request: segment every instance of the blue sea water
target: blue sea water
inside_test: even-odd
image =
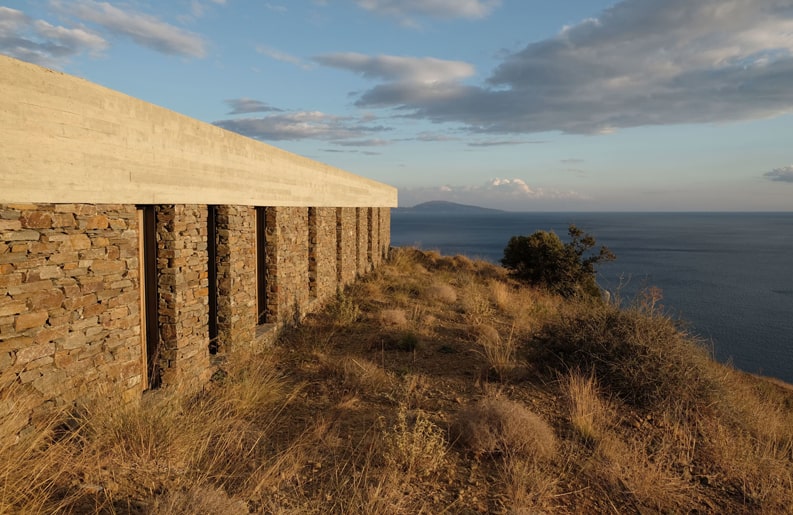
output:
[[[392,245],[436,249],[447,255],[461,254],[498,263],[510,236],[551,229],[561,236],[566,236],[568,224],[576,224],[614,252],[618,260],[599,266],[598,283],[612,292],[619,290],[620,298],[631,299],[642,287],[657,286],[663,291],[662,303],[670,313],[687,322],[689,331],[705,339],[713,349],[716,359],[746,371],[775,377],[793,383],[793,213],[532,213],[486,212],[471,214],[434,213],[394,210],[392,217]]]

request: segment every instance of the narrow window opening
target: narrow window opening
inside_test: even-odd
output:
[[[207,209],[208,213],[207,220],[208,278],[209,330],[209,353],[213,355],[219,351],[218,333],[218,284],[217,261],[217,206],[208,204]]]
[[[356,271],[360,273],[361,267],[361,208],[355,208],[356,216],[356,242],[355,246],[356,252],[355,251],[356,259]]]
[[[309,297],[313,299],[317,297],[317,246],[317,209],[314,207],[308,207],[308,277]]]
[[[267,263],[266,240],[266,208],[257,206],[255,209],[256,229],[256,270],[257,292],[257,323],[262,324],[267,323]]]
[[[144,335],[146,363],[144,384],[150,389],[158,388],[161,382],[159,359],[158,295],[156,221],[155,207],[151,205],[138,207],[140,226],[140,241],[141,245],[140,254],[141,258],[140,267],[142,302],[143,309],[141,314],[143,326],[142,331]]]
[[[336,208],[336,272],[337,282],[340,286],[343,282],[342,269],[343,262],[342,251],[343,234],[342,213],[342,208]]]
[[[373,243],[374,239],[373,232],[373,209],[368,207],[367,212],[367,259],[369,266],[373,265]]]

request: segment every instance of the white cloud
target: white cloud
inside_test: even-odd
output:
[[[296,111],[298,112],[281,113],[255,118],[248,118],[216,121],[214,124],[225,129],[256,139],[266,141],[313,139],[324,140],[335,142],[364,138],[368,135],[391,130],[387,127],[368,125],[356,119],[331,115],[316,111]],[[361,140],[365,142],[372,140]]]
[[[383,15],[394,17],[400,20],[405,24],[413,26],[417,25],[414,19],[417,15],[443,19],[463,18],[476,19],[487,17],[491,12],[501,4],[501,0],[355,0],[361,8]]]
[[[108,44],[102,37],[82,28],[69,28],[53,25],[43,20],[34,20],[20,11],[0,6],[0,51],[13,57],[45,66],[54,67],[60,66],[64,60],[84,52],[88,52],[97,55],[107,48]]]
[[[623,0],[596,17],[562,29],[555,37],[533,43],[505,58],[482,87],[465,86],[461,79],[469,75],[447,74],[444,81],[433,83],[399,80],[375,66],[378,58],[361,56],[345,61],[324,59],[321,63],[350,70],[382,82],[358,95],[359,107],[391,107],[434,122],[462,123],[474,132],[523,133],[550,131],[601,134],[628,127],[693,123],[715,123],[763,118],[793,112],[793,11],[790,0],[667,0],[663,1]]]
[[[418,188],[406,188],[400,190],[400,205],[409,206],[424,202],[435,200],[442,200],[467,204],[511,210],[531,210],[561,202],[574,203],[586,198],[579,193],[572,191],[561,191],[552,189],[533,187],[520,178],[495,178],[479,185],[466,185],[462,186],[444,185],[436,187]]]
[[[298,57],[264,45],[258,45],[255,50],[261,54],[281,62],[285,62],[299,67],[305,70],[309,70],[315,67],[314,65],[305,61]]]
[[[774,170],[764,173],[764,177],[771,181],[793,183],[793,165],[774,169]]]
[[[98,2],[91,0],[79,0],[75,2],[64,2],[60,0],[51,0],[52,5],[61,11],[72,15],[84,21],[97,24],[114,34],[128,37],[138,44],[162,53],[187,57],[203,58],[206,54],[206,43],[200,36],[167,23],[153,16],[128,10],[123,10],[106,2]]]

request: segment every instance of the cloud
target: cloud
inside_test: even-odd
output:
[[[384,55],[376,56],[369,56],[358,53],[335,53],[314,57],[315,61],[323,65],[352,71],[359,74],[368,79],[376,79],[404,83],[416,83],[429,84],[459,80],[472,76],[475,72],[474,66],[460,61],[450,61],[427,57],[422,58]]]
[[[0,52],[22,60],[49,67],[58,67],[68,58],[86,52],[97,55],[107,48],[107,41],[100,36],[82,28],[69,28],[53,25],[43,20],[35,20],[20,11],[0,6]]]
[[[84,21],[97,24],[114,34],[131,38],[134,42],[140,45],[162,53],[187,57],[203,58],[206,54],[206,43],[200,36],[166,23],[153,16],[132,11],[126,11],[105,2],[98,2],[91,0],[79,0],[75,2],[64,2],[60,0],[51,0],[51,4],[60,11],[70,14]]]
[[[406,188],[400,190],[400,205],[408,206],[423,202],[434,200],[443,200],[469,204],[513,210],[530,209],[545,205],[551,202],[573,202],[586,198],[576,192],[532,187],[525,181],[519,178],[505,179],[495,178],[479,185],[469,185],[459,186],[445,185],[436,187],[418,188]]]
[[[384,55],[372,56],[356,53],[334,53],[315,57],[314,61],[322,65],[351,71],[369,79],[386,81],[362,94],[355,104],[361,107],[384,107],[413,104],[417,105],[445,101],[452,101],[459,90],[458,82],[475,74],[475,69],[471,64],[460,61],[451,61],[428,57],[411,57]]]
[[[314,64],[306,62],[300,58],[295,56],[264,45],[260,45],[256,47],[256,51],[261,54],[269,57],[275,60],[292,64],[306,70],[314,69]]]
[[[354,147],[368,147],[385,146],[390,144],[390,142],[386,140],[380,139],[364,139],[360,140],[353,140],[335,141],[334,143],[341,146]]]
[[[283,5],[277,4],[265,3],[265,7],[269,10],[274,12],[283,13],[288,11],[287,7]]]
[[[793,165],[784,167],[777,168],[764,174],[764,177],[771,181],[793,183]]]
[[[530,144],[540,144],[547,143],[544,141],[514,140],[490,140],[488,141],[483,141],[469,142],[467,145],[470,147],[482,147],[505,146],[519,145]]]
[[[260,112],[281,112],[282,110],[271,106],[264,102],[248,98],[241,98],[237,99],[229,99],[224,102],[231,108],[229,115],[244,114]]]
[[[378,133],[391,130],[385,126],[368,125],[349,117],[335,116],[316,111],[298,111],[286,113],[269,115],[257,118],[248,118],[216,121],[214,124],[225,129],[259,140],[269,141],[311,139],[326,140],[336,142],[363,138],[372,133]]]
[[[355,0],[358,6],[369,11],[399,19],[404,25],[416,26],[415,16],[420,16],[444,19],[464,18],[469,19],[478,19],[486,17],[501,4],[501,0]]]
[[[412,117],[438,122],[462,123],[469,131],[485,133],[530,133],[548,131],[585,134],[602,134],[629,127],[696,123],[716,123],[772,117],[793,111],[793,11],[788,0],[669,0],[663,1],[623,0],[591,19],[563,28],[556,36],[529,44],[523,49],[506,57],[483,84],[474,87],[462,83],[466,73],[446,73],[435,82],[400,80],[392,66],[380,71],[381,58],[321,59],[322,64],[348,69],[380,83],[359,94],[356,104],[361,107],[396,108]]]

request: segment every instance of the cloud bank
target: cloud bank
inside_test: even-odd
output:
[[[793,9],[789,0],[667,0],[663,1],[623,0],[595,17],[564,28],[554,37],[533,43],[503,60],[482,86],[469,86],[461,80],[474,74],[468,63],[446,62],[436,70],[419,58],[333,54],[315,59],[322,65],[350,70],[378,83],[356,97],[358,107],[397,109],[416,118],[461,124],[473,132],[500,133],[528,133],[550,131],[585,134],[607,133],[622,128],[652,125],[729,122],[777,116],[793,110]],[[404,2],[370,2],[382,9]]]

